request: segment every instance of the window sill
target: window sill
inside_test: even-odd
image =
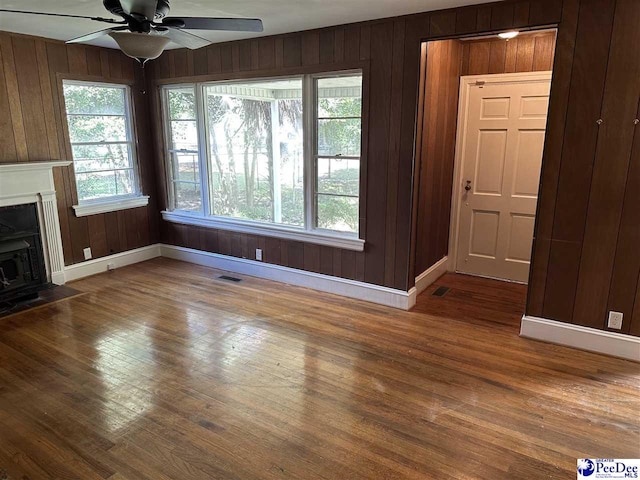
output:
[[[264,225],[240,220],[226,219],[215,217],[205,217],[201,215],[186,212],[162,211],[163,219],[170,222],[211,228],[249,234],[266,236],[310,243],[355,251],[364,251],[365,240],[346,234],[303,231],[288,227],[272,225]]]
[[[149,196],[136,196],[134,197],[126,197],[114,198],[106,200],[89,202],[73,206],[76,217],[81,217],[110,212],[140,207],[148,205],[149,200]]]

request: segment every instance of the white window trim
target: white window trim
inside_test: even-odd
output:
[[[105,200],[96,200],[84,202],[73,206],[76,217],[81,217],[98,214],[140,207],[147,206],[149,202],[149,196],[141,195],[136,196],[110,197]]]
[[[173,186],[173,170],[170,140],[171,136],[167,96],[169,90],[182,87],[194,89],[196,109],[196,120],[198,124],[198,152],[202,208],[198,211],[175,210],[165,210],[161,212],[163,220],[175,223],[190,225],[311,243],[360,252],[364,250],[365,240],[358,237],[361,233],[342,232],[318,228],[316,224],[316,188],[315,149],[313,145],[317,136],[315,96],[315,85],[318,78],[364,74],[360,69],[332,72],[324,72],[319,74],[267,77],[219,82],[200,82],[177,84],[168,84],[161,87],[161,99],[163,123],[165,160],[168,188],[168,206],[175,205]],[[303,126],[310,133],[303,135],[304,171],[305,224],[310,225],[310,229],[223,216],[212,215],[210,203],[208,159],[210,155],[206,127],[203,90],[206,86],[218,83],[228,84],[281,79],[298,78],[302,80]]]
[[[133,109],[131,95],[131,87],[126,84],[65,79],[63,85],[74,85],[119,88],[125,90],[125,117],[127,133],[127,141],[119,142],[77,142],[88,144],[115,143],[128,145],[131,159],[131,170],[133,171],[135,192],[129,195],[121,195],[83,200],[79,199],[78,204],[73,206],[76,217],[81,217],[139,207],[148,205],[149,197],[142,194],[141,188],[133,120]],[[65,106],[64,115],[68,126],[68,118]],[[69,136],[69,146],[74,145]],[[76,182],[75,169],[74,167],[74,182]]]
[[[364,251],[365,240],[356,237],[352,234],[323,230],[316,230],[312,231],[274,224],[269,224],[232,218],[215,216],[204,216],[196,212],[177,211],[162,211],[162,218],[167,221],[181,224],[211,228],[249,234],[258,235],[304,242],[356,251]]]

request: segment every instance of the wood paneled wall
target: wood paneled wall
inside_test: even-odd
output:
[[[464,46],[461,75],[496,74],[521,72],[544,71],[552,70],[556,41],[556,31],[547,31],[536,33],[523,33],[513,39],[506,41],[496,37],[462,42]]]
[[[423,99],[418,118],[418,133],[416,141],[416,171],[419,175],[419,187],[415,193],[418,197],[417,210],[415,275],[420,274],[448,254],[448,247],[457,120],[459,88],[464,49],[463,42],[456,40],[440,40],[426,43],[426,66]]]
[[[56,168],[54,172],[65,260],[66,265],[84,261],[83,248],[90,247],[95,258],[157,242],[158,222],[151,143],[148,121],[148,101],[141,92],[144,85],[141,69],[130,59],[117,50],[106,49],[81,45],[67,45],[58,41],[22,35],[0,32],[0,143],[0,162],[21,162],[55,160],[71,160],[61,87],[62,75],[98,81],[126,81],[132,84],[138,143],[138,150],[143,192],[152,196],[152,203],[147,207],[77,218],[71,206],[77,203],[77,195],[72,167]]]
[[[296,33],[214,45],[197,51],[171,50],[150,65],[152,85],[170,82],[268,76],[314,70],[330,71],[350,67],[356,61],[366,66],[363,124],[368,133],[368,142],[363,147],[362,173],[364,194],[361,199],[361,232],[366,241],[365,252],[359,253],[309,244],[200,228],[162,222],[161,230],[163,242],[242,257],[254,258],[255,246],[263,247],[263,261],[406,290],[414,267],[415,241],[411,232],[412,219],[414,155],[421,41],[458,35],[481,33],[511,28],[556,24],[560,21],[562,3],[555,0],[520,0],[494,3]],[[163,151],[157,95],[154,95],[153,115],[156,120],[156,150]],[[163,171],[163,155],[158,155],[158,172]],[[165,192],[164,178],[159,178],[158,188]]]
[[[608,310],[624,312],[623,332],[640,335],[640,197],[638,192],[640,163],[640,131],[637,125],[640,90],[640,57],[637,47],[640,43],[640,3],[636,0],[565,0],[562,25],[559,30],[540,192],[527,313],[566,322],[604,329]]]
[[[425,78],[418,117],[418,130],[416,140],[416,170],[419,174],[419,185],[415,193],[418,197],[417,206],[415,276],[426,270],[448,253],[454,161],[460,76],[466,75],[495,74],[552,70],[556,35],[555,31],[535,33],[524,33],[514,39],[507,41],[495,37],[468,41],[450,40],[431,41],[426,44],[426,65]]]

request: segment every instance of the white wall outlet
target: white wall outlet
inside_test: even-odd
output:
[[[255,257],[257,261],[262,261],[263,257],[262,256],[262,249],[256,249]]]
[[[115,263],[108,263],[107,266],[107,270],[110,271],[115,270],[116,266],[115,267]]]
[[[83,248],[84,258],[85,260],[89,260],[92,259],[92,254],[91,249],[92,248],[88,247],[84,249]]]
[[[617,329],[621,329],[622,327],[623,317],[623,313],[619,312],[611,311],[609,312],[608,323],[608,328]]]

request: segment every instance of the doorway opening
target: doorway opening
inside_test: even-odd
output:
[[[416,172],[414,188],[414,274],[418,293],[425,289],[446,271],[526,284],[528,280],[551,80],[556,41],[556,29],[524,32],[506,40],[495,35],[472,38],[438,40],[423,43],[416,137]]]

